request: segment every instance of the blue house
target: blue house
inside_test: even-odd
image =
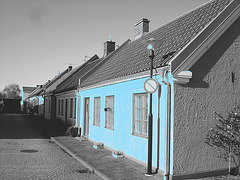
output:
[[[76,123],[82,130],[82,135],[95,143],[103,143],[105,148],[115,151],[122,151],[124,156],[143,164],[147,164],[148,156],[148,131],[149,95],[144,89],[143,84],[149,78],[150,64],[147,47],[141,43],[151,38],[162,40],[162,44],[154,48],[155,55],[153,65],[153,79],[159,82],[158,89],[153,95],[153,128],[152,165],[157,172],[171,178],[186,179],[196,177],[202,177],[207,170],[218,173],[228,168],[227,164],[221,160],[217,159],[217,155],[204,142],[207,132],[214,122],[211,118],[214,111],[221,113],[228,111],[240,102],[239,89],[240,85],[239,78],[231,81],[230,75],[240,76],[239,64],[240,40],[240,0],[214,0],[193,10],[153,31],[149,32],[149,20],[143,19],[135,24],[135,37],[133,41],[128,40],[120,49],[102,63],[81,78],[78,89],[79,105],[77,109],[79,116]],[[220,103],[227,103],[226,107]]]

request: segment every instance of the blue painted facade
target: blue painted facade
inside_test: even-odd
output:
[[[89,132],[88,139],[98,142],[103,142],[105,146],[106,146],[114,150],[120,150],[126,155],[133,158],[146,164],[148,157],[148,141],[147,137],[141,137],[133,134],[133,95],[137,93],[145,93],[143,86],[144,82],[148,77],[142,78],[113,84],[84,90],[85,89],[79,90],[80,103],[78,109],[80,113],[78,121],[76,125],[80,125],[82,129],[84,126],[84,98],[90,98],[89,109]],[[165,135],[166,133],[165,128],[166,122],[167,90],[167,86],[161,82],[161,94],[159,111],[160,117],[160,144],[159,169],[164,172],[165,168]],[[158,91],[153,94],[153,162],[153,166],[157,168],[157,143],[158,121]],[[114,95],[114,130],[112,130],[105,128],[105,97]],[[100,127],[94,125],[94,97],[101,97]],[[158,76],[158,80],[160,83],[160,76]],[[173,120],[171,126],[173,131]],[[172,147],[171,149],[171,160],[172,158]],[[149,104],[149,94],[148,96],[148,106]],[[172,100],[172,108],[173,106],[173,98]],[[171,172],[172,170],[172,162],[171,164]],[[171,148],[172,146],[172,140],[171,142]],[[172,78],[169,79],[172,81]]]

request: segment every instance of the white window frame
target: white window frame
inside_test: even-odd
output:
[[[93,125],[100,127],[100,122],[101,112],[100,114],[101,108],[101,97],[94,97],[94,120]]]
[[[105,128],[112,130],[114,130],[114,97],[113,95],[111,96],[106,96],[105,99],[105,109],[104,107],[105,115]],[[108,105],[108,100],[112,100],[113,101],[109,104]]]
[[[147,138],[148,128],[148,94],[146,93],[135,93],[137,94],[133,94],[133,119],[132,124],[133,122],[132,134],[138,136]]]

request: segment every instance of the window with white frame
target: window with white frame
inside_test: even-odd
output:
[[[77,99],[75,97],[74,104],[74,119],[76,119],[76,103]]]
[[[61,99],[61,116],[63,116],[63,111],[64,105],[64,101],[65,100]]]
[[[101,101],[100,97],[95,97],[94,100],[94,125],[99,126],[100,126],[100,105]]]
[[[114,96],[106,96],[105,107],[104,109],[105,113],[105,127],[108,129],[112,129],[113,131],[114,127]]]
[[[148,94],[146,93],[142,93],[140,94],[134,94],[133,97],[133,134],[140,135],[145,137],[147,136],[148,126],[148,119],[147,115],[148,111]]]
[[[70,118],[73,118],[73,98],[70,98]]]
[[[60,99],[58,99],[58,115],[60,115]]]

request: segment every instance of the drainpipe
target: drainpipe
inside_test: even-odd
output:
[[[161,90],[161,86],[159,83],[158,94],[158,120],[157,124],[158,122],[157,127],[157,166],[156,173],[158,173],[159,167],[159,163],[160,147],[160,106]]]
[[[166,121],[165,125],[166,133],[165,150],[165,170],[166,172],[164,176],[165,176],[164,178],[165,180],[169,180],[170,170],[170,152],[171,134],[171,84],[169,83],[168,72],[168,68],[166,68],[160,71],[160,75],[162,79],[162,83],[166,85],[167,85],[167,102]],[[164,80],[165,77],[167,81]]]
[[[166,180],[169,180],[170,168],[170,151],[171,135],[171,85],[168,80],[167,74],[166,72],[165,76],[167,79],[168,84],[167,89],[167,119],[166,130],[167,128],[166,137],[167,137],[166,142],[166,173],[165,177],[166,175]]]

